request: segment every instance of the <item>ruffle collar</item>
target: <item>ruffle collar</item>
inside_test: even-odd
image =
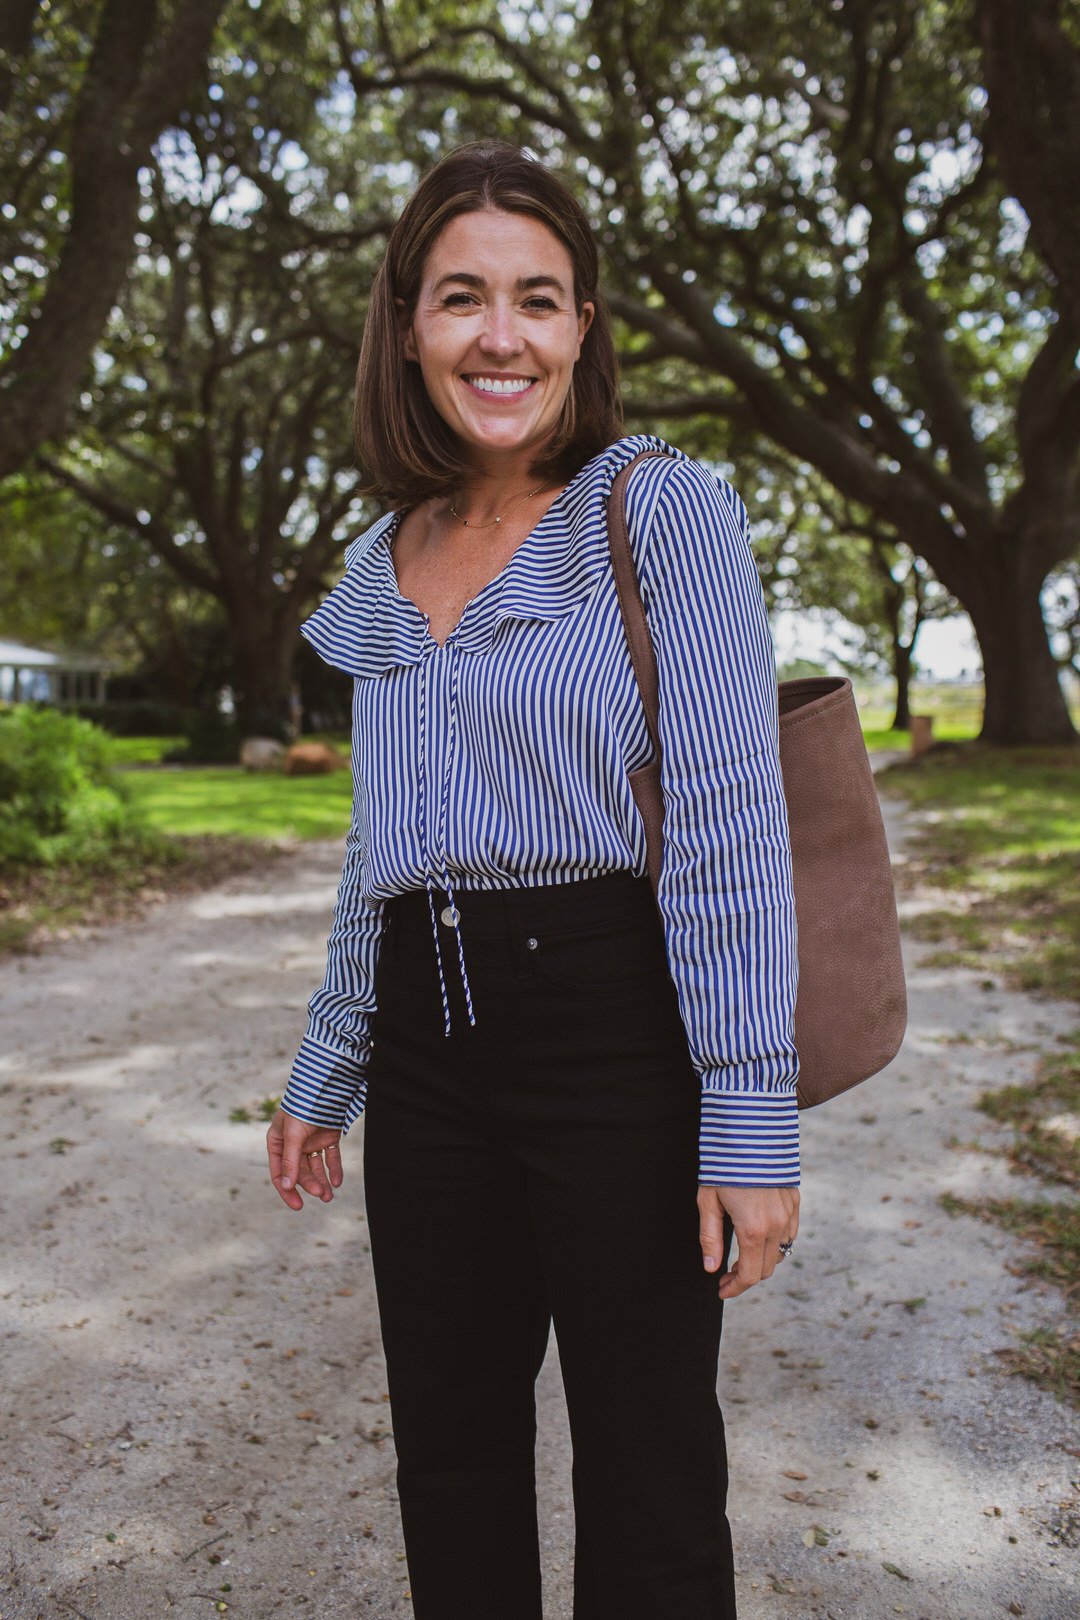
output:
[[[619,440],[581,467],[500,572],[469,601],[446,643],[471,654],[487,652],[503,620],[554,620],[569,614],[590,596],[611,566],[606,531],[606,502],[617,471],[642,450],[656,449],[685,460],[685,454],[655,435],[634,435]],[[326,663],[358,678],[375,678],[395,667],[416,664],[439,650],[420,609],[399,591],[390,548],[404,508],[384,515],[346,549],[346,573],[300,629]]]

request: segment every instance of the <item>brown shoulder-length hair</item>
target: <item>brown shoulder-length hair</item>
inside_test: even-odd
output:
[[[583,340],[560,422],[529,471],[533,476],[567,481],[593,456],[620,437],[623,425],[618,366],[606,304],[599,290],[597,245],[586,214],[558,174],[511,143],[491,140],[455,147],[424,175],[389,235],[384,258],[374,278],[357,371],[353,420],[358,453],[365,475],[361,490],[399,506],[450,493],[460,485],[468,467],[453,434],[430,401],[418,364],[405,360],[396,299],[402,300],[409,315],[416,309],[426,260],[442,228],[457,215],[489,208],[530,215],[548,227],[567,248],[573,267],[573,296],[579,314],[584,301],[592,301],[596,311]]]

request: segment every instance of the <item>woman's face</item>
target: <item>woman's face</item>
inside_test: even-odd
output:
[[[479,465],[532,453],[553,434],[595,306],[585,302],[579,315],[574,304],[572,263],[566,247],[548,227],[531,216],[485,209],[458,215],[447,224],[429,252],[412,321],[403,315],[405,356],[419,364],[429,397],[438,412]]]

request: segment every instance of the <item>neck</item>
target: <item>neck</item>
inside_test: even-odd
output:
[[[470,468],[464,475],[451,500],[458,513],[477,526],[492,521],[509,506],[527,509],[530,503],[524,498],[533,491],[541,491],[552,484],[551,477],[530,472],[528,459],[503,467]]]

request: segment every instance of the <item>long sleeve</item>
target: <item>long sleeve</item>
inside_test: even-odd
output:
[[[750,548],[746,508],[735,491],[688,458],[665,469],[645,543],[641,583],[658,662],[664,810],[664,856],[658,894],[671,970],[694,1064],[702,1081],[699,1182],[747,1186],[795,1186],[799,1181],[797,1054],[792,1038],[798,967],[790,840],[779,758],[775,660],[762,589]]]
[[[309,1020],[281,1104],[284,1111],[308,1123],[347,1130],[365,1107],[369,1029],[374,1009],[374,984],[384,902],[371,903],[362,896],[367,840],[354,806],[328,945],[325,979],[308,1003]]]

